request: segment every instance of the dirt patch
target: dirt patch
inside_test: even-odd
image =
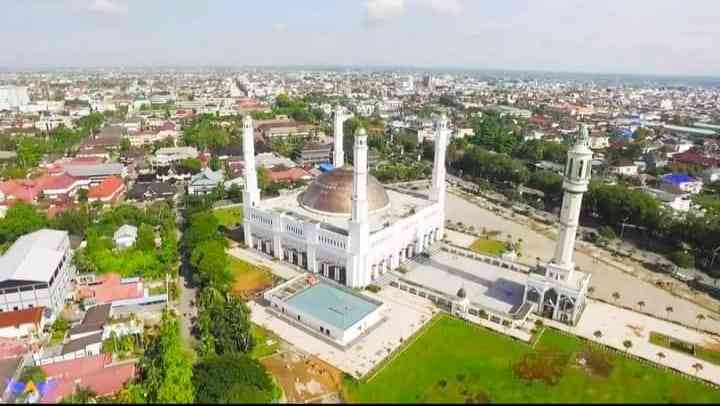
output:
[[[513,365],[513,372],[517,377],[530,383],[535,380],[539,380],[550,386],[557,384],[562,376],[568,361],[567,355],[551,351],[539,351],[534,353],[530,353],[524,356],[520,361]]]
[[[586,350],[578,354],[576,359],[579,365],[581,365],[590,375],[603,378],[608,378],[611,374],[614,367],[611,360],[610,355],[601,351],[593,349],[586,349]]]
[[[633,325],[627,324],[626,327],[627,327],[632,331],[635,336],[639,338],[643,338],[644,337],[643,333],[644,327],[640,326]]]
[[[714,336],[706,339],[702,345],[704,347],[711,351],[720,352],[720,338],[718,337],[714,337]]]
[[[317,402],[322,398],[339,392],[342,376],[342,372],[319,359],[313,356],[308,356],[291,351],[265,358],[261,361],[275,378],[283,390],[288,402],[293,403]]]

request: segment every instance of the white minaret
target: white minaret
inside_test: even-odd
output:
[[[243,139],[244,165],[245,174],[244,178],[245,182],[245,190],[243,195],[245,207],[254,207],[260,202],[260,192],[258,186],[255,162],[254,141],[253,121],[249,115],[246,115],[243,121],[243,126],[244,130]]]
[[[575,265],[573,259],[573,255],[583,195],[587,191],[591,173],[591,166],[592,152],[588,145],[589,140],[587,127],[581,124],[578,138],[568,152],[564,183],[563,182],[564,194],[560,217],[559,238],[554,257],[549,265],[549,269],[557,271],[561,280],[569,280],[571,275],[574,271]]]
[[[344,112],[342,106],[338,105],[335,110],[334,115],[334,148],[333,165],[337,168],[342,167],[344,163],[343,130],[344,116]]]
[[[448,120],[446,115],[442,115],[437,125],[434,143],[435,141],[434,163],[432,175],[432,181],[430,193],[430,199],[441,204],[443,208],[445,204],[446,174],[445,159],[448,140]]]
[[[347,266],[347,282],[349,286],[354,287],[363,286],[369,282],[369,274],[367,270],[367,259],[369,251],[369,216],[368,193],[367,132],[361,127],[355,132],[354,147],[354,168],[351,218],[349,224],[350,254]]]

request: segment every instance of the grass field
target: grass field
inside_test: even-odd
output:
[[[255,346],[251,352],[251,356],[256,359],[262,358],[273,354],[277,352],[280,346],[280,339],[272,332],[260,326],[253,323],[250,331],[255,339]]]
[[[505,245],[503,242],[491,239],[481,238],[476,240],[471,244],[470,249],[474,251],[479,253],[484,254],[495,256],[499,256],[504,253],[505,249]]]
[[[231,268],[234,275],[234,281],[231,291],[234,295],[245,298],[257,291],[263,289],[272,285],[272,275],[269,269],[265,267],[252,264],[248,262],[231,257]]]
[[[650,342],[657,345],[667,348],[674,351],[683,352],[716,365],[720,365],[720,351],[715,351],[709,348],[704,347],[700,345],[695,345],[691,343],[653,331],[650,334]]]
[[[233,207],[229,208],[219,209],[214,210],[214,216],[219,220],[220,225],[224,226],[229,229],[233,229],[237,227],[242,224],[243,216],[243,212],[242,207]]]
[[[444,402],[459,403],[499,403],[506,402],[529,403],[605,402],[614,403],[663,402],[720,402],[720,391],[693,380],[584,343],[578,339],[566,336],[550,329],[545,330],[535,348],[443,314],[419,338],[368,382],[357,382],[346,376],[343,387],[343,395],[348,402],[378,403]],[[584,366],[578,362],[580,354],[586,361]]]

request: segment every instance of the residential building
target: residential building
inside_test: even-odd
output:
[[[188,194],[198,195],[199,194],[207,194],[217,189],[218,185],[222,185],[224,178],[223,171],[218,171],[216,172],[206,167],[203,171],[191,177],[188,187]]]
[[[136,241],[139,228],[126,224],[117,229],[113,236],[113,240],[115,245],[118,249],[126,249],[134,245]]]
[[[31,336],[42,332],[44,326],[43,307],[34,307],[21,310],[0,313],[0,337],[7,338],[18,338]]]

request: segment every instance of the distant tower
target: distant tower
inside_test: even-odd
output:
[[[445,210],[446,188],[446,168],[445,166],[446,152],[449,135],[447,116],[443,114],[440,119],[436,128],[435,141],[434,164],[433,168],[430,195],[430,200],[439,203],[441,209],[444,214]],[[440,230],[438,238],[444,237],[444,220]]]
[[[559,269],[565,269],[568,279],[574,270],[573,255],[583,195],[587,191],[591,173],[591,166],[592,152],[589,146],[589,139],[587,126],[581,125],[579,135],[575,143],[568,152],[567,163],[565,171],[565,179],[563,185],[564,193],[560,219],[560,236],[552,262]]]
[[[586,125],[581,125],[578,138],[568,152],[568,157],[563,186],[564,190],[563,202],[560,217],[559,231],[560,235],[554,255],[551,261],[543,265],[539,264],[537,268],[529,274],[524,295],[524,302],[531,305],[537,314],[572,325],[577,322],[586,304],[586,297],[591,277],[588,273],[575,270],[573,255],[583,194],[587,191],[591,173],[591,164],[592,152],[589,147],[588,131]]]
[[[334,148],[333,165],[337,168],[342,167],[344,163],[343,130],[344,116],[344,112],[342,106],[338,105],[335,110],[334,115]]]
[[[347,266],[348,272],[348,285],[352,287],[365,285],[368,281],[362,279],[366,277],[367,259],[369,252],[369,216],[368,193],[367,132],[361,127],[355,132],[354,149],[354,167],[351,218],[349,223],[350,255]]]
[[[243,195],[244,213],[244,232],[245,242],[248,247],[253,247],[251,221],[249,221],[253,209],[260,201],[260,192],[258,188],[257,177],[255,162],[254,144],[253,123],[249,115],[246,115],[243,121],[244,132],[243,137],[244,170],[245,189]]]

